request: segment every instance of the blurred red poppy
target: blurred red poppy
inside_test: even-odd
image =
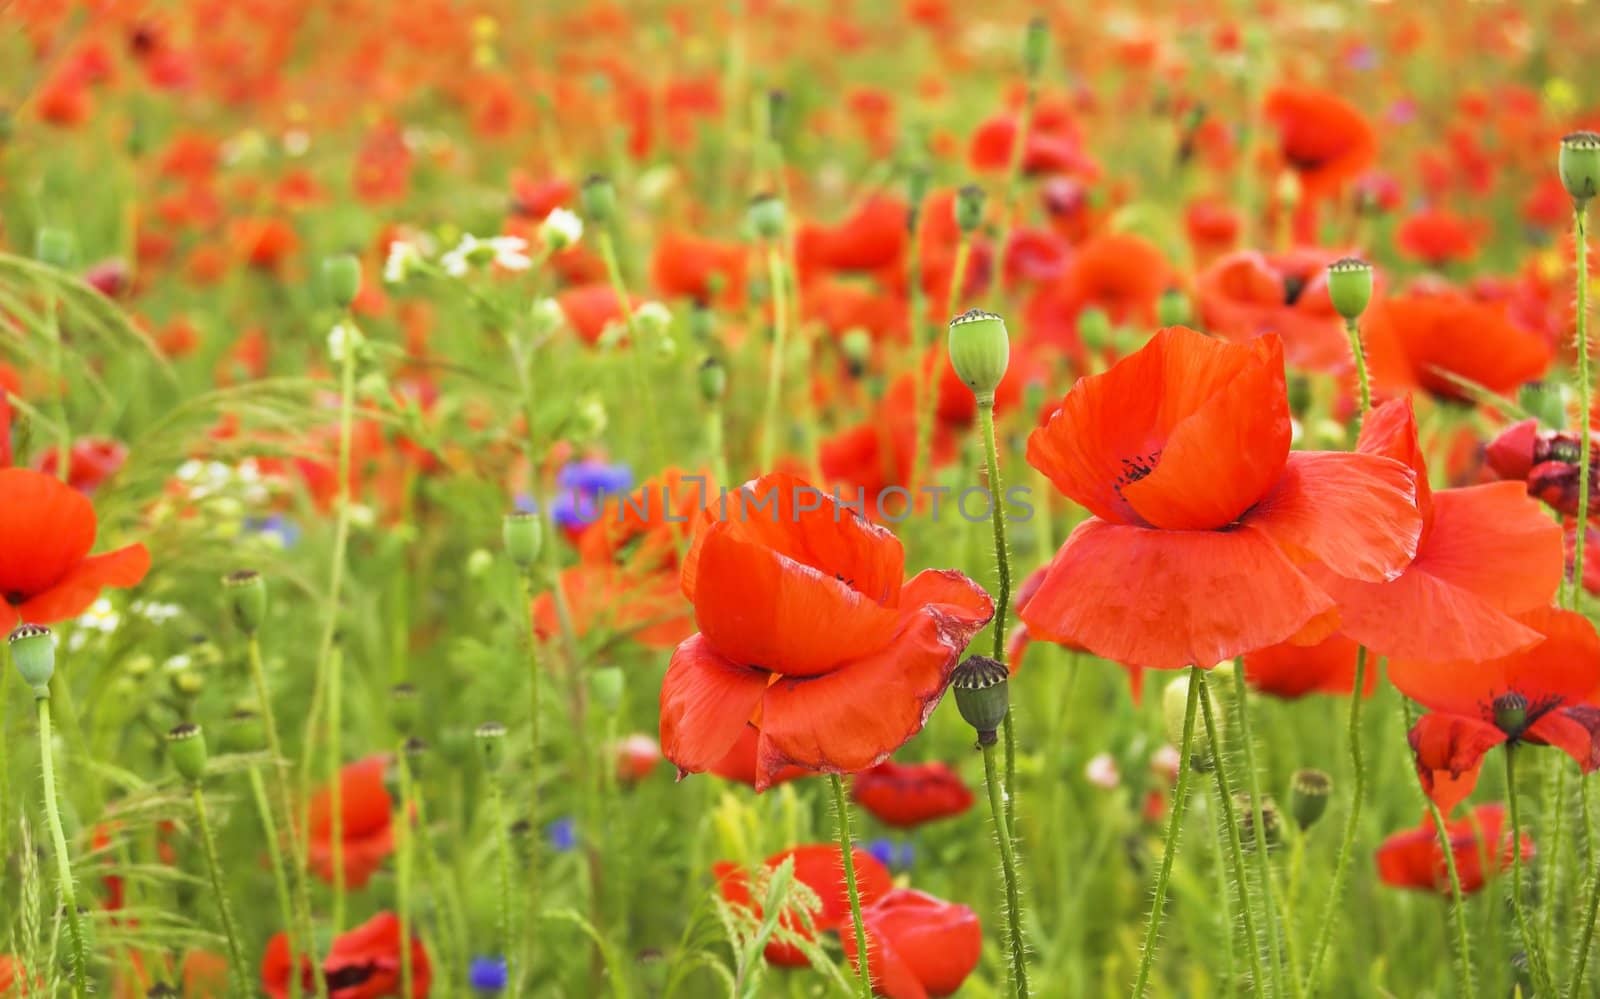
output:
[[[1485,234],[1487,227],[1477,220],[1470,220],[1440,209],[1430,209],[1413,215],[1400,224],[1395,234],[1396,242],[1403,254],[1410,258],[1435,267],[1469,260],[1476,255],[1481,240]]]
[[[869,907],[863,906],[862,919],[867,936],[869,969],[875,994],[893,999],[924,999],[954,995],[979,962],[982,949],[982,931],[977,915],[967,906],[947,902],[912,889],[895,889]],[[840,932],[845,955],[859,968],[854,932]]]
[[[401,995],[402,982],[400,921],[394,913],[384,910],[361,925],[336,937],[321,966],[332,999],[373,999]],[[261,966],[262,988],[271,999],[282,999],[289,995],[292,968],[288,936],[280,931],[267,942]],[[413,977],[411,999],[421,999],[429,995],[432,979],[427,950],[420,938],[413,935],[409,943]],[[310,959],[301,956],[301,994],[310,994],[315,984]]]
[[[1335,634],[1314,645],[1305,646],[1282,643],[1246,654],[1243,659],[1246,678],[1253,689],[1282,698],[1292,699],[1315,693],[1330,694],[1348,694],[1353,693],[1359,643],[1341,634]],[[1377,685],[1378,671],[1370,666],[1365,673],[1362,696],[1371,696]]]
[[[1328,250],[1304,249],[1270,255],[1251,250],[1241,250],[1218,259],[1197,278],[1200,315],[1207,330],[1239,343],[1267,333],[1276,333],[1283,339],[1286,360],[1292,367],[1341,375],[1352,367],[1348,336],[1328,294],[1326,268],[1336,256]]]
[[[8,632],[21,622],[47,624],[72,618],[86,610],[104,587],[130,587],[142,580],[151,564],[148,552],[141,543],[89,557],[98,525],[92,504],[83,494],[51,476],[25,468],[0,469],[0,633]]]
[[[817,934],[851,925],[851,907],[846,889],[841,849],[835,844],[812,844],[794,847],[767,858],[763,866],[772,871],[792,856],[794,879],[814,891],[821,903],[820,910],[812,913],[812,924]],[[863,849],[853,848],[852,853],[860,903],[865,908],[892,891],[891,874],[877,859]],[[750,896],[749,873],[730,861],[713,864],[713,873],[722,897],[728,902],[749,908],[758,918],[762,915],[759,903]],[[774,939],[765,948],[766,960],[787,967],[807,967],[809,962],[804,953],[793,945]],[[808,939],[815,939],[800,920],[786,913],[779,921],[782,926]]]
[[[1490,878],[1511,866],[1513,848],[1509,830],[1504,830],[1505,807],[1496,803],[1477,806],[1466,816],[1446,824],[1446,831],[1462,892],[1471,893],[1482,889]],[[1388,836],[1374,854],[1380,879],[1392,887],[1431,892],[1449,896],[1452,890],[1442,846],[1430,816],[1424,815],[1420,827]],[[1523,860],[1529,859],[1536,853],[1531,837],[1524,832],[1520,846]]]
[[[67,482],[71,487],[85,493],[90,493],[119,470],[126,461],[127,447],[120,442],[106,438],[81,438],[73,442],[69,452]],[[39,471],[54,477],[58,474],[59,451],[51,447],[40,456]]]
[[[744,293],[747,247],[739,243],[724,243],[687,233],[669,232],[661,236],[652,254],[651,277],[657,290],[666,297],[689,297],[703,303],[717,302],[732,307],[743,300]]]
[[[394,848],[392,824],[393,803],[383,780],[388,763],[387,756],[374,755],[343,767],[340,776],[343,863],[345,883],[351,889],[362,889]],[[332,882],[334,878],[332,792],[324,787],[313,795],[308,806],[309,846],[308,861],[312,871],[325,881]]]
[[[1277,130],[1279,141],[1278,152],[1282,162],[1299,176],[1303,196],[1309,200],[1332,195],[1372,165],[1377,155],[1377,134],[1365,116],[1340,95],[1303,86],[1285,85],[1272,90],[1266,97],[1265,118]]]
[[[905,555],[898,539],[795,476],[775,472],[730,493],[721,513],[713,507],[702,513],[682,571],[682,590],[693,602],[700,631],[675,649],[660,695],[662,748],[682,773],[706,771],[723,758],[751,723],[759,729],[756,787],[762,789],[785,763],[831,773],[859,771],[884,759],[920,729],[943,694],[951,672],[970,638],[990,620],[994,608],[986,592],[959,572],[930,570],[902,583]]]
[[[1472,403],[1472,394],[1448,376],[1464,379],[1494,393],[1505,394],[1544,375],[1552,360],[1552,348],[1540,336],[1511,322],[1504,306],[1476,302],[1451,288],[1414,290],[1377,301],[1365,313],[1360,326],[1374,387],[1391,393],[1420,388],[1445,399]]]
[[[1294,564],[1318,558],[1348,576],[1372,580],[1392,579],[1413,557],[1421,529],[1411,469],[1389,458],[1364,454],[1290,452],[1290,424],[1281,339],[1271,334],[1241,345],[1214,340],[1182,327],[1169,327],[1104,374],[1080,379],[1045,426],[1029,435],[1027,461],[1094,515],[1077,528],[1057,553],[1047,576],[1020,615],[1034,638],[1076,644],[1114,661],[1161,668],[1203,667],[1289,639],[1328,617],[1335,603]]]
[[[975,797],[960,776],[946,764],[937,761],[915,764],[902,764],[889,760],[856,774],[852,781],[852,798],[883,823],[898,828],[911,828],[928,822],[961,814],[971,807]]]

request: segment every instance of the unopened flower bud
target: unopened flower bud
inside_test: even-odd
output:
[[[396,732],[404,736],[409,736],[414,732],[420,719],[420,700],[416,687],[408,682],[391,686],[389,703],[390,721]]]
[[[967,234],[974,232],[981,225],[985,201],[985,193],[982,188],[974,184],[962,186],[957,193],[953,209],[956,222],[961,232]]]
[[[774,240],[780,238],[784,232],[786,221],[785,206],[781,199],[771,194],[760,194],[750,201],[747,211],[747,220],[751,230],[762,240]]]
[[[727,368],[717,356],[707,355],[701,362],[698,369],[698,384],[702,399],[708,403],[717,403],[725,397],[728,383]]]
[[[616,211],[616,196],[615,189],[608,177],[596,174],[589,177],[582,186],[580,201],[583,213],[588,221],[598,226],[604,226],[612,219]]]
[[[503,521],[502,536],[504,547],[511,560],[519,569],[527,570],[537,561],[541,551],[543,526],[538,514],[518,511],[506,515]]]
[[[1579,131],[1564,136],[1561,141],[1558,162],[1560,178],[1563,185],[1576,204],[1581,206],[1596,195],[1600,184],[1600,134],[1590,131]]]
[[[1306,768],[1298,770],[1291,777],[1290,812],[1299,828],[1303,831],[1315,824],[1325,813],[1333,786],[1331,777],[1322,770]]]
[[[24,680],[38,696],[48,696],[48,686],[55,667],[55,645],[51,630],[42,626],[25,623],[20,625],[11,632],[8,639],[9,650],[14,664]]]
[[[1181,747],[1186,718],[1190,685],[1193,681],[1192,675],[1186,671],[1174,677],[1163,690],[1162,704],[1163,718],[1169,739],[1173,744]],[[1208,766],[1211,753],[1211,747],[1197,704],[1190,744],[1191,762],[1198,766]],[[1214,720],[1220,737],[1225,715],[1217,714]]]
[[[1163,327],[1185,325],[1189,323],[1191,310],[1188,298],[1179,289],[1169,288],[1163,292],[1158,300],[1157,312],[1159,325]]]
[[[492,721],[480,724],[476,729],[474,734],[485,769],[490,773],[497,773],[503,766],[505,754],[504,745],[507,731],[504,725],[498,722]]]
[[[60,228],[47,226],[40,229],[36,234],[34,256],[40,262],[59,269],[66,269],[72,266],[77,255],[76,240],[71,232]]]
[[[359,294],[361,282],[361,268],[359,260],[352,254],[340,254],[326,258],[322,264],[322,275],[325,288],[332,303],[341,308],[348,308]]]
[[[246,635],[255,635],[264,621],[267,610],[267,593],[263,577],[256,570],[244,569],[227,574],[222,579],[225,597],[233,620]]]
[[[1335,309],[1346,321],[1354,321],[1364,312],[1370,301],[1373,289],[1373,268],[1366,262],[1356,258],[1343,258],[1329,265],[1327,276],[1328,293]]]
[[[177,772],[189,782],[199,782],[203,777],[206,769],[208,757],[205,740],[200,726],[190,723],[183,723],[169,730],[166,737],[169,756]]]
[[[980,403],[992,403],[994,393],[1006,372],[1009,361],[1009,339],[1004,322],[999,315],[973,309],[953,319],[949,325],[949,349],[951,362],[958,376],[974,393]]]
[[[1009,711],[1008,671],[1005,665],[994,659],[982,656],[970,656],[952,673],[951,684],[958,710],[963,718],[977,731],[980,745],[993,745],[997,740],[996,732]]]
[[[839,345],[852,377],[860,377],[870,363],[873,343],[871,336],[865,329],[853,327],[840,338]]]
[[[1234,795],[1234,805],[1240,817],[1241,845],[1248,850],[1254,850],[1257,846],[1254,800],[1250,794],[1241,792]],[[1261,840],[1269,851],[1280,845],[1282,837],[1282,817],[1275,802],[1269,797],[1263,796],[1260,802],[1263,834]]]

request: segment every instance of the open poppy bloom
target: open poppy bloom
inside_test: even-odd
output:
[[[377,999],[401,995],[402,982],[400,922],[394,912],[382,911],[366,922],[336,937],[322,967],[331,999]],[[281,931],[269,940],[263,956],[261,971],[263,989],[271,999],[283,999],[290,993],[290,980],[295,971],[291,964],[289,939]],[[413,935],[409,942],[413,981],[411,999],[421,999],[428,996],[431,984],[431,968],[426,948],[420,938]],[[311,994],[314,988],[314,975],[308,958],[301,956],[301,994]]]
[[[1508,831],[1504,831],[1505,807],[1496,803],[1477,806],[1469,815],[1447,823],[1445,827],[1462,892],[1472,893],[1482,889],[1490,878],[1511,866],[1513,848]],[[1431,818],[1425,814],[1420,827],[1388,836],[1375,853],[1380,879],[1392,887],[1432,892],[1449,896],[1452,890],[1444,855]],[[1520,845],[1522,860],[1530,859],[1535,851],[1531,838],[1524,832]]]
[[[47,624],[72,618],[86,610],[104,587],[135,586],[147,573],[151,558],[142,543],[90,557],[98,522],[91,502],[81,493],[53,477],[28,469],[0,469],[0,633],[7,633],[22,622]]]
[[[752,481],[702,513],[680,575],[683,592],[692,600],[699,631],[675,649],[660,693],[660,737],[664,754],[684,773],[705,772],[722,760],[751,724],[759,730],[756,788],[762,790],[786,763],[830,773],[854,772],[884,760],[920,729],[941,698],[963,649],[994,614],[991,599],[977,584],[955,570],[929,570],[903,582],[904,552],[897,538],[793,475],[774,473]]]
[[[811,844],[794,847],[767,858],[763,866],[772,871],[792,856],[794,877],[817,894],[822,907],[811,914],[812,927],[818,933],[846,928],[846,936],[852,921],[849,898],[845,883],[841,849],[835,844]],[[860,903],[865,908],[892,891],[891,873],[867,851],[856,847],[852,852]],[[751,897],[749,874],[735,863],[719,862],[712,866],[719,890],[725,901],[748,908],[759,918],[761,914],[759,902]],[[809,962],[804,953],[789,943],[774,938],[766,946],[764,953],[768,962],[785,967],[807,967]],[[814,939],[816,934],[808,933],[802,921],[786,912],[780,919],[780,925],[808,939]]]
[[[869,907],[863,907],[862,919],[867,938],[869,969],[875,994],[893,999],[924,999],[954,995],[981,958],[982,932],[977,915],[967,906],[949,903],[923,892],[907,889],[895,889]],[[844,953],[860,971],[854,932],[840,932]]]
[[[902,764],[889,760],[856,774],[852,782],[852,798],[886,825],[901,828],[911,828],[927,822],[960,814],[968,810],[974,802],[973,794],[958,774],[947,765],[938,761],[916,764]]]
[[[1305,200],[1323,198],[1333,194],[1372,165],[1377,155],[1377,134],[1365,116],[1345,99],[1331,92],[1300,86],[1287,85],[1276,88],[1265,99],[1265,117],[1277,131],[1279,139],[1278,153],[1283,163],[1298,175]]]
[[[1327,289],[1327,265],[1335,259],[1333,253],[1316,249],[1301,249],[1282,254],[1266,254],[1246,249],[1221,257],[1198,276],[1199,311],[1207,330],[1239,343],[1272,331],[1283,339],[1287,363],[1299,369],[1341,374],[1351,369],[1352,359],[1343,321],[1334,308]]]
[[[1396,230],[1396,243],[1406,256],[1435,267],[1454,262],[1470,260],[1477,252],[1487,226],[1480,221],[1466,219],[1447,211],[1434,209],[1420,212],[1406,219]]]
[[[1600,707],[1594,706],[1600,694],[1600,639],[1586,617],[1547,606],[1517,616],[1520,623],[1544,637],[1537,644],[1506,656],[1479,662],[1430,663],[1396,659],[1389,666],[1391,680],[1404,693],[1431,710],[1413,726],[1409,737],[1421,786],[1447,812],[1474,789],[1485,754],[1498,745],[1541,744],[1557,746],[1578,762],[1585,774],[1600,766]]]
[[[1006,663],[1009,674],[1015,675],[1020,669],[1028,650],[1034,641],[1025,622],[1017,621],[1011,630],[1006,649]],[[1049,564],[1034,570],[1023,582],[1014,595],[1013,604],[1019,617],[1048,575]],[[1144,671],[1142,667],[1122,664],[1128,674],[1130,693],[1135,704],[1142,703]],[[1087,651],[1081,647],[1068,643],[1063,646],[1073,652]]]
[[[342,856],[345,882],[350,889],[361,889],[394,849],[392,822],[393,802],[383,781],[388,762],[384,755],[374,755],[342,767],[341,774]],[[308,807],[309,839],[308,861],[313,872],[330,883],[334,880],[333,848],[332,793],[327,787],[313,794]]]
[[[1415,557],[1399,576],[1386,582],[1348,578],[1324,564],[1307,567],[1308,575],[1338,603],[1339,632],[1379,655],[1412,660],[1482,660],[1511,653],[1539,641],[1539,634],[1518,624],[1511,615],[1548,605],[1561,580],[1561,531],[1515,483],[1491,483],[1431,492],[1411,403],[1408,398],[1388,402],[1366,415],[1356,449],[1360,453],[1389,457],[1408,465],[1415,473],[1417,507],[1423,522]]]
[[[757,756],[759,744],[759,730],[753,725],[747,724],[732,747],[724,757],[708,768],[708,772],[724,779],[755,787],[758,779]],[[793,765],[786,765],[764,775],[768,787],[812,775],[812,771]]]
[[[1543,337],[1512,322],[1504,305],[1478,302],[1457,291],[1446,288],[1411,291],[1377,300],[1362,317],[1361,329],[1374,388],[1394,392],[1420,388],[1444,399],[1472,402],[1472,395],[1450,376],[1477,384],[1490,392],[1505,394],[1544,375],[1552,360],[1552,348]]]
[[[1155,323],[1157,302],[1169,283],[1171,268],[1158,246],[1143,237],[1126,233],[1110,233],[1094,237],[1079,247],[1061,279],[1038,289],[1025,307],[1025,328],[1031,330],[1030,338],[1056,346],[1072,358],[1082,358],[1084,351],[1077,334],[1077,319],[1085,308],[1092,306],[1103,310],[1114,325]]]
[[[1271,333],[1245,344],[1227,344],[1183,327],[1169,327],[1103,374],[1079,380],[1046,425],[1029,435],[1027,461],[1093,514],[1064,543],[1020,616],[1034,638],[1079,645],[1099,656],[1128,664],[1171,669],[1214,663],[1295,637],[1310,625],[1324,626],[1335,604],[1295,563],[1319,560],[1342,575],[1382,582],[1399,574],[1414,555],[1421,528],[1411,469],[1389,458],[1367,454],[1289,452],[1291,432],[1281,339]]]

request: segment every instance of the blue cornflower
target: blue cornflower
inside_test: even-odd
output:
[[[477,992],[486,995],[493,995],[502,992],[508,984],[508,967],[505,958],[492,956],[479,956],[471,960],[468,972],[468,985]]]
[[[575,819],[567,815],[550,822],[546,827],[545,831],[547,839],[551,846],[559,852],[567,852],[572,850],[577,846],[578,838]]]

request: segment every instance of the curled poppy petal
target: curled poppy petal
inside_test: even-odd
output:
[[[1506,735],[1492,724],[1466,716],[1429,713],[1423,715],[1409,732],[1408,740],[1414,754],[1417,774],[1424,790],[1443,812],[1449,812],[1474,789],[1485,753],[1506,740]]]
[[[1579,764],[1584,773],[1589,773],[1600,767],[1600,709],[1588,704],[1560,709],[1547,713],[1532,724],[1527,731],[1528,739],[1557,747],[1566,753]]]
[[[867,938],[868,964],[875,993],[893,999],[921,999],[954,995],[977,964],[982,952],[982,931],[976,914],[966,906],[949,903],[925,893],[908,889],[896,889],[862,911]],[[859,957],[853,933],[840,933],[846,956],[859,967]]]
[[[770,678],[759,670],[736,664],[717,653],[702,634],[686,639],[674,652],[660,691],[660,738],[663,754],[683,772],[701,772],[716,766],[742,737],[766,690]]]

